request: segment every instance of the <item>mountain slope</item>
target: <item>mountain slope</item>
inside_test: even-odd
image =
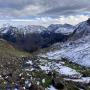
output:
[[[60,44],[62,43],[55,44],[54,47],[52,45],[52,48],[56,47],[59,47],[53,51],[50,51],[48,52],[44,55],[42,55],[51,59],[59,59],[64,58],[70,61],[78,64],[83,66],[90,67],[90,24],[88,22],[89,20],[86,21],[81,23],[76,27],[76,28],[73,34],[67,42]]]
[[[19,50],[14,48],[10,43],[3,39],[0,39],[0,57],[8,57],[12,56],[16,57],[29,56],[30,54],[26,52],[22,51]]]
[[[90,35],[90,19],[89,19],[86,21],[82,22],[75,26],[77,27],[75,28],[71,38],[71,40],[75,40],[86,36],[89,35]]]
[[[59,42],[63,42],[67,40],[68,37],[69,36],[65,34],[61,32],[60,33],[61,29],[56,32],[53,31],[53,28],[47,28],[40,26],[30,25],[32,26],[19,27],[7,26],[9,27],[4,27],[0,29],[0,33],[1,37],[8,41],[12,43],[19,48],[24,50],[27,51],[34,51],[38,49],[46,47],[52,45],[54,43]],[[58,29],[59,27],[60,29],[60,27],[65,29],[65,33],[67,29],[65,28],[69,28],[69,29],[73,26],[67,25],[59,25]],[[53,25],[56,27],[57,27],[57,25]]]
[[[69,24],[51,24],[51,25],[47,27],[49,28],[47,28],[49,32],[58,33],[65,34],[63,35],[68,35],[72,33],[73,33],[75,26],[73,26]]]

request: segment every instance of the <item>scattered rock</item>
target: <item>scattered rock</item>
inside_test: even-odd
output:
[[[65,90],[65,83],[63,79],[59,78],[55,78],[53,79],[52,80],[52,85],[57,89],[61,90]]]

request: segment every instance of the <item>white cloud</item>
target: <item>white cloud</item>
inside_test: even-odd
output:
[[[13,18],[27,18],[35,16],[49,16],[47,17],[51,16],[55,16],[56,17],[62,15],[76,15],[85,14],[90,15],[90,1],[88,0],[62,0],[64,1],[60,0],[17,0],[19,1],[15,0],[0,0],[0,18],[1,16],[0,20],[3,16],[3,20],[5,18],[7,19],[12,17]],[[8,15],[9,17],[6,16]]]
[[[58,21],[63,24],[66,23],[70,24],[75,25],[79,23],[88,19],[90,17],[87,15],[78,15],[74,16],[62,17],[59,18]]]
[[[77,15],[75,16],[70,16],[64,17],[66,16],[60,16],[59,18],[55,18],[47,17],[38,18],[35,20],[34,21],[41,25],[43,25],[47,26],[51,24],[63,24],[67,23],[73,25],[75,25],[79,23],[88,19],[90,17],[87,15]]]
[[[78,15],[74,16],[70,16],[64,17],[66,16],[61,16],[57,18],[45,17],[38,18],[32,19],[18,19],[4,20],[0,20],[0,24],[3,25],[1,24],[9,23],[15,25],[40,25],[47,26],[51,24],[63,24],[67,23],[73,25],[75,25],[79,23],[88,19],[90,17],[87,15]]]

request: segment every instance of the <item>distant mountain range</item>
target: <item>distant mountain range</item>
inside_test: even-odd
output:
[[[59,42],[66,41],[70,32],[70,31],[73,32],[70,30],[69,32],[69,29],[72,29],[75,27],[68,24],[62,25],[57,24],[55,25],[50,25],[50,26],[46,28],[42,26],[29,25],[24,27],[15,27],[11,26],[3,27],[0,29],[0,33],[1,37],[8,41],[12,43],[17,47],[24,50],[28,51],[32,51],[36,50],[40,48],[46,47],[54,43]]]
[[[38,49],[46,47],[58,42],[64,42],[70,39],[70,38],[74,40],[75,40],[83,36],[84,35],[86,35],[90,33],[90,21],[89,19],[86,21],[82,22],[75,26],[74,26],[67,24],[52,24],[46,28],[42,26],[31,25],[19,27],[18,25],[18,27],[10,26],[4,26],[1,28],[0,29],[0,37],[10,42],[15,46],[18,48],[28,51],[34,51]]]

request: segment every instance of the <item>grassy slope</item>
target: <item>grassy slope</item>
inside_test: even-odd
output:
[[[2,39],[0,39],[0,56],[8,57],[11,56],[19,57],[24,56],[30,56],[30,54],[26,52],[18,50],[19,49],[16,49],[6,41]]]

